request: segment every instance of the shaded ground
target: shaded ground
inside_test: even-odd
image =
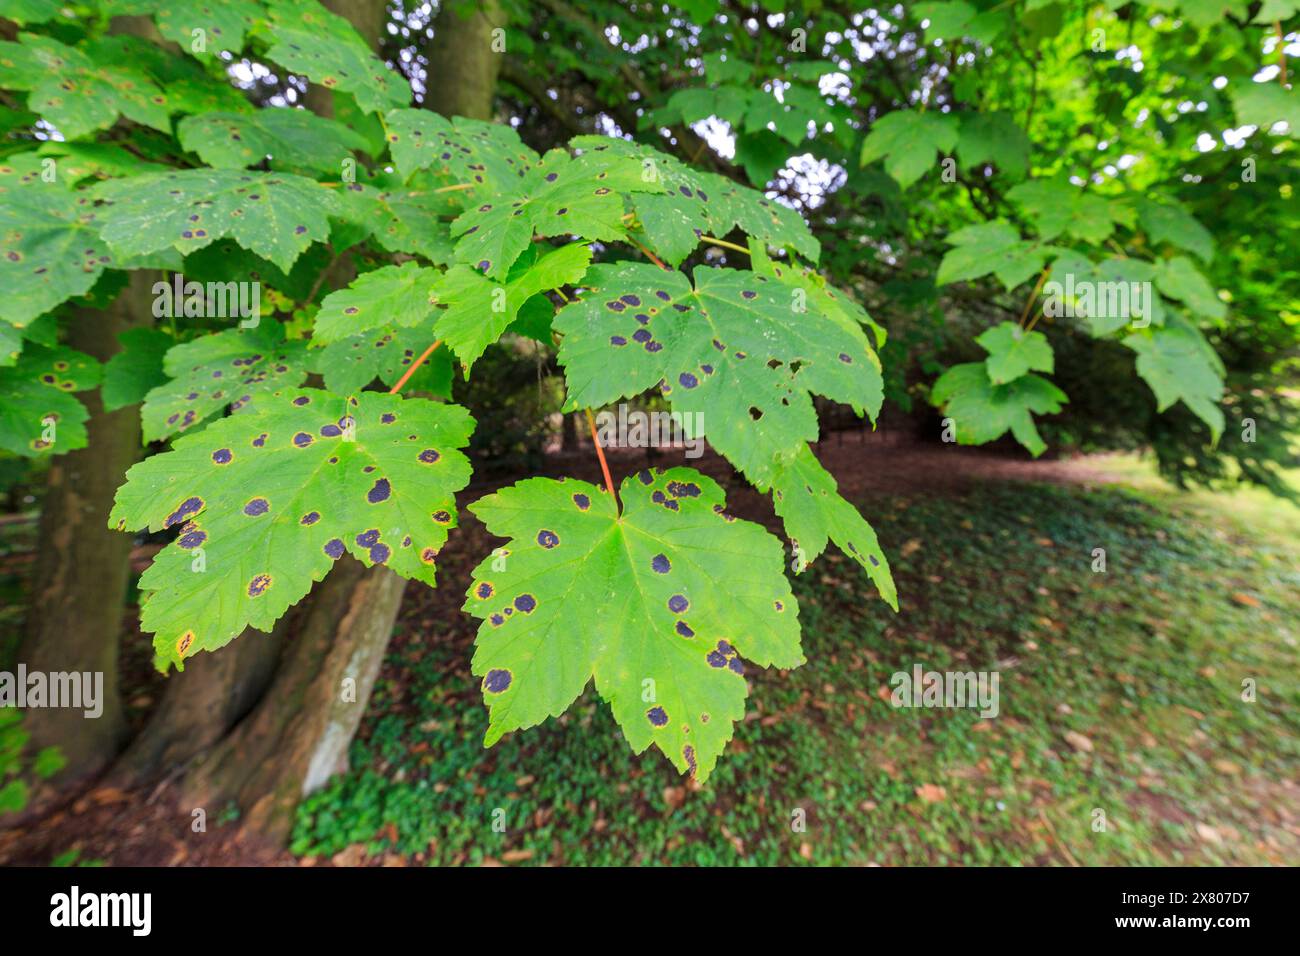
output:
[[[30,833],[0,839],[0,859],[47,862],[64,853],[115,863],[815,863],[932,863],[1115,864],[1300,862],[1296,650],[1300,581],[1300,512],[1262,497],[1182,496],[1147,481],[1125,461],[1031,462],[945,446],[901,447],[849,437],[824,443],[818,452],[876,528],[895,568],[904,607],[897,617],[878,600],[855,565],[833,552],[796,580],[808,664],[791,672],[750,670],[749,713],[706,788],[684,781],[656,751],[632,756],[604,705],[590,691],[563,717],[482,750],[485,713],[469,666],[474,623],[458,611],[473,566],[495,543],[470,516],[440,557],[440,589],[412,588],[353,755],[353,770],[310,798],[300,814],[291,855],[237,841],[213,809],[207,834],[193,834],[165,792],[129,795],[98,791]],[[967,710],[895,709],[888,703],[890,676],[917,663],[934,670],[998,671],[1000,716],[986,721]],[[732,511],[760,521],[771,517],[765,502],[707,457],[698,464],[727,484]],[[594,462],[584,457],[555,468],[594,480]],[[617,477],[642,463],[634,452],[610,461]],[[1144,490],[1103,487],[1120,471]],[[1256,681],[1257,700],[1240,699],[1245,679]],[[1106,549],[1107,570],[1092,571],[1098,547]]]

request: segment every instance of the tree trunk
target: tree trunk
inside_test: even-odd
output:
[[[204,757],[183,783],[181,798],[184,810],[202,807],[211,812],[232,799],[242,809],[244,825],[278,841],[285,842],[292,828],[294,812],[301,798],[347,767],[347,749],[358,726],[383,659],[406,582],[383,567],[367,569],[349,557],[340,561],[313,594],[302,616],[301,626],[285,651],[284,660],[261,703],[231,733]]]
[[[459,0],[445,0],[434,22],[434,36],[427,49],[428,69],[424,107],[446,116],[460,116],[483,120],[492,119],[495,89],[504,54],[505,33],[494,35],[493,31],[504,27],[505,19],[499,1],[463,2]]]
[[[32,672],[89,672],[103,675],[101,716],[88,720],[81,709],[49,708],[27,710],[24,720],[33,750],[57,744],[66,760],[65,769],[33,796],[28,814],[38,812],[55,791],[94,775],[115,756],[127,732],[118,685],[119,636],[127,598],[131,536],[108,528],[108,517],[117,488],[142,449],[139,410],[133,406],[105,413],[98,389],[81,396],[89,411],[87,447],[51,458],[39,528],[40,546],[31,580],[29,610],[18,658]],[[67,344],[104,362],[119,349],[117,334],[126,329],[151,325],[153,272],[132,272],[128,285],[107,310],[79,309],[72,317]]]

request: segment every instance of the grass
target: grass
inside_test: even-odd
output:
[[[1115,865],[1299,863],[1297,632],[1300,601],[1300,509],[1259,493],[1189,494],[1172,491],[1131,461],[1119,460],[1128,484],[1096,488],[995,484],[958,497],[870,498],[860,501],[892,559],[904,607],[896,617],[876,598],[856,565],[834,552],[796,580],[808,664],[790,672],[751,672],[750,713],[704,788],[680,778],[656,751],[633,757],[604,706],[590,690],[564,717],[482,749],[485,717],[464,643],[397,641],[352,754],[352,769],[303,803],[292,842],[295,853],[418,864],[505,862],[584,864],[1004,864]],[[1001,713],[986,721],[970,709],[896,709],[889,704],[889,676],[920,662],[927,670],[998,671]],[[1096,548],[1106,549],[1106,572],[1093,571]],[[1255,681],[1255,701],[1242,700],[1245,680]]]

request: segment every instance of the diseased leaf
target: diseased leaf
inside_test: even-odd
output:
[[[802,443],[815,440],[819,431],[811,393],[843,402],[875,418],[884,394],[878,363],[859,328],[856,335],[814,309],[797,312],[794,291],[764,276],[735,270],[697,267],[694,287],[684,274],[638,263],[593,265],[584,283],[591,291],[556,314],[555,329],[564,336],[559,353],[569,390],[567,408],[595,407],[657,387],[685,416],[689,437],[708,435],[712,445],[755,481],[769,481],[775,459],[792,456]]]
[[[465,610],[482,620],[471,670],[480,678],[491,718],[485,742],[489,747],[509,731],[531,727],[566,710],[593,678],[636,754],[656,745],[681,772],[706,780],[743,714],[747,688],[740,656],[762,666],[792,667],[802,663],[796,604],[784,575],[781,543],[758,525],[726,516],[722,491],[714,481],[688,468],[630,475],[621,485],[622,515],[609,495],[587,482],[536,478],[523,481],[469,506],[493,534],[509,538],[504,567],[492,556],[476,567]]]
[[[174,346],[164,356],[164,371],[171,380],[148,391],[141,410],[144,439],[150,441],[171,437],[203,423],[211,416],[228,407],[237,410],[269,393],[300,384],[308,373],[305,361],[305,342],[285,341],[283,328],[278,322],[266,321],[253,328],[235,328],[202,336]]]
[[[370,112],[383,111],[409,103],[411,96],[409,85],[405,78],[387,67],[353,31],[350,36],[337,33],[325,34],[308,29],[305,24],[281,22],[271,25],[270,34],[274,41],[266,54],[268,59],[329,89],[337,89],[353,95],[361,109]]]
[[[116,263],[114,257],[99,239],[98,215],[87,193],[35,186],[14,188],[0,194],[0,284],[5,292],[0,298],[0,319],[20,328],[71,297],[87,293],[105,269]]]
[[[464,264],[453,266],[433,288],[429,301],[447,307],[437,317],[435,327],[437,337],[448,343],[468,374],[470,367],[514,322],[525,302],[545,291],[578,282],[586,273],[591,257],[591,250],[582,243],[573,243],[545,254],[517,276],[502,284],[491,280]]]
[[[625,237],[624,193],[659,189],[659,185],[643,180],[639,165],[627,157],[606,154],[586,153],[574,158],[560,150],[551,150],[523,179],[517,191],[469,209],[453,222],[451,232],[458,237],[455,256],[492,278],[505,278],[514,262],[530,243],[534,234],[545,237],[575,235],[590,240],[613,240]]]
[[[5,397],[0,406],[0,448],[25,457],[59,454],[87,446],[87,435],[84,424],[89,416],[85,406],[71,394],[94,387],[100,380],[100,366],[91,356],[60,346],[51,348],[28,343],[13,365],[0,368],[0,393]]]
[[[296,167],[341,175],[343,159],[351,158],[352,150],[365,148],[364,139],[344,125],[318,116],[307,110],[267,108],[250,113],[229,113],[213,112],[187,117],[176,128],[182,148],[195,153],[206,163],[215,168],[240,169],[262,163],[269,156],[276,167]]]
[[[243,49],[246,35],[263,13],[261,5],[250,0],[167,0],[159,6],[154,18],[160,34],[197,56],[213,56],[222,51],[238,52]],[[194,32],[201,31],[202,49]]]
[[[431,291],[442,276],[437,271],[410,261],[397,265],[386,266],[359,276],[350,286],[332,293],[323,300],[315,319],[313,339],[321,343],[327,343],[392,325],[410,327],[421,323],[435,311],[430,299]]]
[[[458,450],[466,444],[474,422],[463,408],[367,391],[347,399],[315,389],[288,389],[243,414],[222,419],[175,442],[171,451],[146,459],[129,470],[109,518],[109,526],[122,530],[179,528],[180,536],[161,551],[141,578],[143,629],[153,633],[157,665],[164,670],[199,651],[222,647],[248,626],[268,631],[289,606],[302,599],[346,551],[368,566],[382,564],[404,577],[434,584],[434,559],[455,520],[454,494],[467,484],[471,466]]]
[[[151,253],[171,247],[187,255],[227,235],[243,246],[286,271],[311,244],[329,237],[328,216],[339,213],[339,202],[330,190],[309,179],[288,173],[206,169],[196,169],[107,181],[94,188],[94,195],[110,204],[100,211],[103,239],[120,255]]]
[[[436,264],[443,265],[453,261],[454,255],[448,222],[443,218],[459,211],[447,194],[439,194],[425,189],[353,183],[342,189],[340,197],[347,220],[358,228],[363,236],[370,236],[386,251],[418,254]]]
[[[361,389],[377,378],[386,385],[393,386],[435,339],[431,321],[414,328],[383,327],[340,339],[312,352],[313,370],[323,375],[327,389],[338,394],[349,395]],[[405,393],[425,392],[444,397],[451,397],[452,364],[449,350],[443,347],[436,350],[417,371],[405,386]]]
[[[488,196],[503,191],[513,191],[520,181],[540,160],[539,155],[525,145],[511,126],[457,117],[448,119],[429,110],[407,108],[390,111],[385,118],[389,148],[399,174],[408,179],[417,171],[427,169],[449,184],[465,184],[473,187],[467,191],[476,196]]]
[[[793,458],[778,465],[772,485],[773,506],[795,548],[796,572],[801,572],[821,554],[831,540],[847,555],[863,567],[885,601],[897,612],[898,608],[897,593],[888,562],[878,542],[875,532],[853,505],[839,495],[836,481],[822,466],[808,446],[804,445]]]

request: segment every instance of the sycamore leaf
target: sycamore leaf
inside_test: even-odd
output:
[[[937,284],[942,285],[958,281],[967,281],[993,273],[1008,290],[1017,287],[1042,269],[1048,258],[1055,250],[1049,246],[1021,239],[1015,229],[1005,222],[995,221],[962,228],[950,234],[946,240],[955,246],[946,253],[940,264],[936,278]]]
[[[1116,223],[1129,223],[1132,217],[1132,207],[1092,194],[1083,192],[1080,188],[1061,180],[1036,180],[1021,183],[1007,192],[1007,197],[1019,206],[1033,222],[1036,230],[1045,242],[1064,234],[1095,245],[1101,243],[1113,232]]]
[[[0,298],[0,320],[22,327],[67,299],[90,291],[102,272],[115,261],[99,237],[98,214],[87,193],[38,187],[16,188],[0,194],[0,284],[5,292]]]
[[[170,381],[147,392],[141,411],[145,441],[159,440],[178,434],[203,423],[211,416],[229,406],[236,410],[265,395],[302,382],[306,378],[305,342],[285,341],[283,328],[278,322],[266,321],[251,329],[236,328],[202,336],[174,346],[165,354],[163,369]]]
[[[913,183],[934,166],[940,154],[950,152],[958,142],[957,118],[947,114],[927,113],[906,109],[890,111],[874,123],[862,146],[860,164],[865,165],[884,157],[886,172],[905,188]]]
[[[862,339],[864,346],[871,348],[862,331],[864,326],[871,330],[876,340],[876,348],[884,348],[887,336],[886,330],[872,319],[866,310],[845,293],[832,287],[823,275],[811,267],[802,266],[796,261],[787,264],[771,259],[764,249],[751,242],[751,268],[755,273],[768,276],[794,289],[802,290],[804,308],[811,300],[812,310],[836,322],[853,337]],[[872,357],[877,368],[881,366],[873,350]]]
[[[1086,319],[1092,336],[1100,338],[1127,327],[1130,323],[1160,325],[1164,323],[1164,305],[1154,289],[1155,268],[1152,263],[1132,258],[1109,258],[1097,264],[1083,256],[1068,250],[1058,255],[1052,265],[1051,280],[1044,285],[1044,314],[1053,318],[1069,313]]]
[[[164,367],[164,355],[174,345],[174,339],[167,332],[152,328],[131,328],[118,334],[121,349],[104,364],[101,396],[105,410],[110,411],[141,402],[151,389],[165,384],[168,380]]]
[[[1217,320],[1223,320],[1227,314],[1227,306],[1217,295],[1214,288],[1187,257],[1179,256],[1172,259],[1159,261],[1155,270],[1155,281],[1161,293],[1170,298],[1181,301],[1195,313]]]
[[[1214,240],[1208,230],[1179,204],[1171,201],[1158,202],[1140,196],[1135,204],[1139,222],[1153,244],[1165,242],[1191,252],[1208,264],[1214,253]]]
[[[452,223],[452,235],[460,237],[455,248],[458,260],[471,264],[491,278],[507,277],[511,266],[531,242],[534,234],[544,237],[574,235],[590,240],[612,240],[625,238],[624,193],[660,189],[642,178],[640,166],[629,158],[617,155],[588,153],[575,157],[554,149],[541,159],[521,182],[519,190],[468,210]]]
[[[775,459],[793,455],[801,443],[815,440],[819,431],[811,394],[820,394],[876,417],[883,399],[883,385],[877,362],[860,329],[855,336],[834,320],[812,310],[799,311],[793,290],[759,274],[697,266],[693,285],[684,274],[639,263],[593,265],[583,283],[591,291],[556,314],[555,329],[563,335],[559,353],[569,390],[567,408],[595,407],[657,387],[683,416],[691,438],[707,435],[715,448],[755,481],[769,480]]]
[[[795,571],[800,573],[825,550],[830,540],[846,554],[863,567],[885,601],[897,612],[898,608],[897,593],[888,562],[871,527],[852,504],[839,495],[836,481],[822,466],[806,443],[794,458],[777,466],[772,484],[773,508],[783,520],[787,534],[793,543],[796,559]]]
[[[101,366],[92,357],[62,346],[51,347],[29,344],[11,367],[0,367],[0,393],[5,397],[0,406],[0,448],[25,457],[63,453],[87,446],[87,435],[84,425],[89,415],[83,404],[71,394],[94,387],[100,380]]]
[[[222,51],[240,52],[244,47],[245,36],[263,14],[261,5],[250,0],[168,0],[159,6],[154,18],[159,31],[164,37],[197,56],[213,56]],[[202,31],[202,49],[198,48],[195,30]]]
[[[1035,331],[1025,331],[1019,324],[1009,321],[1005,321],[982,333],[975,341],[989,353],[985,363],[990,381],[995,385],[1004,384],[1020,377],[1031,370],[1052,373],[1054,369],[1054,358],[1051,346],[1043,333]]]
[[[147,74],[123,65],[106,65],[98,63],[80,49],[63,44],[51,37],[22,33],[21,44],[0,42],[0,84],[9,89],[30,91],[26,106],[57,128],[64,139],[74,139],[113,125],[120,116],[164,132],[170,132],[166,96]]]
[[[457,356],[467,375],[471,366],[514,322],[525,302],[542,292],[578,282],[586,272],[592,255],[589,247],[580,243],[573,243],[545,254],[518,275],[501,284],[462,264],[453,266],[433,288],[429,301],[447,307],[438,316],[435,327],[436,337],[446,342]]]
[[[485,196],[517,188],[519,181],[539,162],[540,157],[522,142],[513,128],[507,125],[456,117],[448,119],[429,110],[404,108],[390,111],[385,118],[389,148],[398,172],[405,179],[420,169],[430,169],[435,176],[452,184],[472,184],[471,193]]]
[[[172,247],[187,255],[225,236],[287,271],[311,243],[329,238],[328,216],[339,212],[338,200],[329,190],[312,180],[287,173],[208,169],[195,169],[107,181],[94,188],[94,195],[110,204],[100,212],[103,239],[121,255],[150,253]]]
[[[1023,130],[1007,112],[963,113],[960,117],[960,133],[956,148],[956,155],[963,170],[991,163],[1012,179],[1023,179],[1028,170],[1030,140]]]
[[[1225,427],[1224,415],[1219,405],[1223,395],[1223,368],[1222,363],[1196,327],[1176,317],[1163,327],[1133,333],[1124,339],[1124,344],[1137,353],[1136,370],[1156,395],[1158,411],[1163,411],[1180,399],[1210,427],[1213,439],[1217,442]]]
[[[343,160],[352,156],[352,150],[365,148],[364,139],[341,123],[320,117],[307,110],[267,108],[250,113],[206,113],[185,118],[178,126],[177,132],[182,148],[197,154],[207,165],[217,168],[238,169],[259,164],[269,156],[277,167],[299,167],[327,173],[341,174]]]
[[[440,272],[411,261],[397,265],[390,265],[361,275],[348,287],[332,293],[323,300],[315,319],[313,339],[321,343],[327,343],[390,325],[410,327],[419,324],[434,311],[430,298],[430,292],[440,277]]]
[[[383,327],[343,338],[311,351],[312,369],[324,377],[326,388],[338,394],[348,395],[360,390],[377,378],[386,385],[393,386],[435,339],[430,322],[413,328]],[[453,371],[450,353],[446,347],[439,347],[420,367],[405,386],[406,393],[424,392],[450,398]]]
[[[360,229],[363,235],[370,235],[386,251],[418,254],[439,266],[453,261],[453,246],[448,223],[441,218],[459,212],[448,194],[439,194],[430,190],[386,185],[378,187],[369,184],[351,183],[343,189],[340,196],[347,221]]]
[[[647,190],[630,196],[650,248],[666,261],[677,264],[697,246],[704,231],[722,239],[736,227],[767,245],[787,246],[815,263],[820,254],[820,245],[798,212],[763,194],[713,174],[702,173],[668,155],[647,146],[614,138],[594,135],[573,138],[571,146],[586,151],[630,157],[638,163]]]
[[[331,90],[339,90],[352,94],[360,108],[367,112],[383,111],[408,104],[411,97],[410,85],[402,75],[388,68],[353,32],[351,36],[316,32],[299,25],[289,26],[285,21],[270,25],[270,34],[274,41],[266,54],[268,59]]]
[[[951,2],[929,2],[916,5],[913,12],[915,16],[929,21],[925,34],[927,42],[936,39],[956,40],[968,37],[986,44],[990,43],[1008,26],[1008,18],[998,9],[982,11],[961,0],[951,0]]]
[[[1055,385],[1036,375],[1026,374],[1007,384],[997,385],[991,382],[985,362],[961,364],[951,367],[935,383],[930,397],[933,403],[944,408],[945,415],[953,420],[958,444],[979,445],[995,440],[1010,430],[1017,440],[1036,457],[1047,448],[1036,428],[1032,414],[1056,413],[1068,399]]]
[[[636,754],[656,745],[681,772],[706,780],[743,714],[747,687],[740,655],[761,666],[794,667],[804,661],[799,642],[798,608],[784,574],[781,543],[760,526],[725,515],[723,492],[714,481],[688,468],[630,475],[621,486],[622,515],[609,495],[587,482],[536,478],[523,481],[469,506],[493,534],[511,539],[503,563],[492,555],[475,569],[465,610],[482,620],[471,670],[479,677],[491,717],[485,744],[564,712],[593,678]]]
[[[153,633],[157,665],[164,670],[197,652],[221,647],[249,626],[265,631],[347,552],[368,565],[385,565],[404,577],[434,584],[434,559],[455,520],[454,494],[467,484],[471,466],[458,450],[466,445],[474,422],[462,407],[371,392],[345,398],[315,389],[289,389],[256,405],[250,412],[222,419],[131,468],[117,495],[108,524],[120,530],[181,528],[179,537],[161,551],[141,578],[143,629]]]
[[[47,22],[61,15],[66,6],[63,0],[7,0],[3,13],[3,17],[20,25]]]

